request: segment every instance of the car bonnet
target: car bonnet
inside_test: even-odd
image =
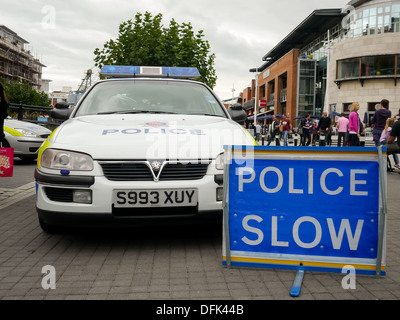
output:
[[[245,129],[231,120],[219,117],[192,115],[135,114],[104,115],[86,116],[71,119],[62,125],[52,139],[50,146],[54,148],[83,152],[91,155],[95,160],[146,159],[214,159],[219,153],[223,152],[224,145],[254,145],[254,140]]]

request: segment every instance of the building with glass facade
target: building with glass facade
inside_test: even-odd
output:
[[[400,106],[400,89],[397,85],[400,74],[400,0],[393,1],[381,0],[353,0],[348,3],[345,8],[316,10],[311,14],[283,40],[263,57],[264,64],[259,67],[257,100],[267,100],[268,104],[258,115],[286,113],[291,118],[307,114],[321,115],[324,110],[329,112],[348,113],[351,102],[359,102],[361,116],[367,113],[370,119],[375,111],[375,105],[383,99],[389,99],[392,113],[397,114]]]

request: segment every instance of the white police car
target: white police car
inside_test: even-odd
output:
[[[14,149],[14,156],[19,158],[23,160],[33,160],[37,158],[39,148],[41,145],[52,132],[48,129],[39,125],[32,123],[9,118],[6,118],[4,122],[4,132],[5,136],[4,147],[10,147]]]
[[[51,117],[68,119],[52,133],[40,149],[35,177],[37,184],[37,210],[41,227],[46,231],[52,231],[54,226],[91,225],[100,222],[111,225],[115,222],[131,222],[143,217],[160,218],[164,217],[181,219],[222,211],[223,145],[254,145],[255,141],[242,126],[233,120],[242,121],[247,117],[242,109],[235,111],[227,110],[206,85],[185,78],[199,76],[197,69],[182,68],[105,66],[101,73],[112,78],[95,83],[72,111],[65,105],[57,105]]]

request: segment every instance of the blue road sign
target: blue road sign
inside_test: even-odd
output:
[[[344,265],[353,265],[358,273],[375,274],[379,240],[380,180],[377,148],[312,148],[271,148],[257,147],[249,151],[233,147],[229,153],[228,188],[224,218],[228,220],[229,234],[227,238],[231,265],[325,271],[341,272]],[[386,272],[383,264],[382,273]]]

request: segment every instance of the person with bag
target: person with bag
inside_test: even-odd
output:
[[[0,82],[0,147],[4,146],[3,145],[4,140],[5,136],[4,131],[4,120],[7,118],[8,114],[8,109],[9,105],[8,102],[3,85]]]
[[[303,131],[303,138],[302,145],[305,146],[309,146],[311,142],[311,135],[313,127],[312,123],[310,119],[310,115],[308,113],[302,121],[301,124]]]
[[[4,120],[8,115],[8,110],[9,104],[5,93],[4,88],[0,82],[0,129],[1,127],[0,134],[0,177],[12,177],[13,173],[13,167],[14,149],[8,148],[3,147],[5,138],[4,129]]]
[[[319,146],[324,146],[328,144],[329,146],[329,136],[331,123],[331,119],[328,117],[328,113],[325,111],[324,110],[323,115],[319,120],[318,127],[318,133],[320,138],[319,141]]]
[[[377,110],[371,120],[371,122],[374,126],[373,131],[373,142],[374,140],[376,146],[379,146],[380,142],[379,141],[383,130],[384,130],[386,123],[387,119],[391,117],[391,111],[387,109],[389,109],[389,102],[387,99],[383,99],[380,104],[380,109]]]
[[[380,140],[379,139],[380,145],[386,145],[388,140],[390,136],[391,131],[396,121],[396,118],[388,118],[386,122],[386,125],[383,131],[382,132]],[[395,163],[394,166],[398,169],[400,169],[399,160],[398,155],[395,153],[393,153],[393,159]]]
[[[359,103],[355,102],[350,106],[350,110],[349,123],[348,125],[349,129],[348,142],[349,146],[359,146],[360,132],[360,122],[359,117],[357,112],[360,108]]]
[[[270,136],[267,146],[269,146],[276,136],[279,137],[280,133],[280,123],[278,119],[273,115],[272,118],[272,123],[270,127],[271,129]],[[280,143],[279,138],[276,138],[276,146],[280,146]]]
[[[282,135],[284,142],[284,146],[288,146],[288,137],[292,132],[292,125],[290,120],[284,113],[283,115],[283,119],[281,123],[281,129]]]
[[[387,149],[387,153],[388,155],[400,153],[400,117],[394,124],[391,131],[387,141],[387,144],[385,146]],[[400,114],[400,110],[399,108],[399,112]]]

